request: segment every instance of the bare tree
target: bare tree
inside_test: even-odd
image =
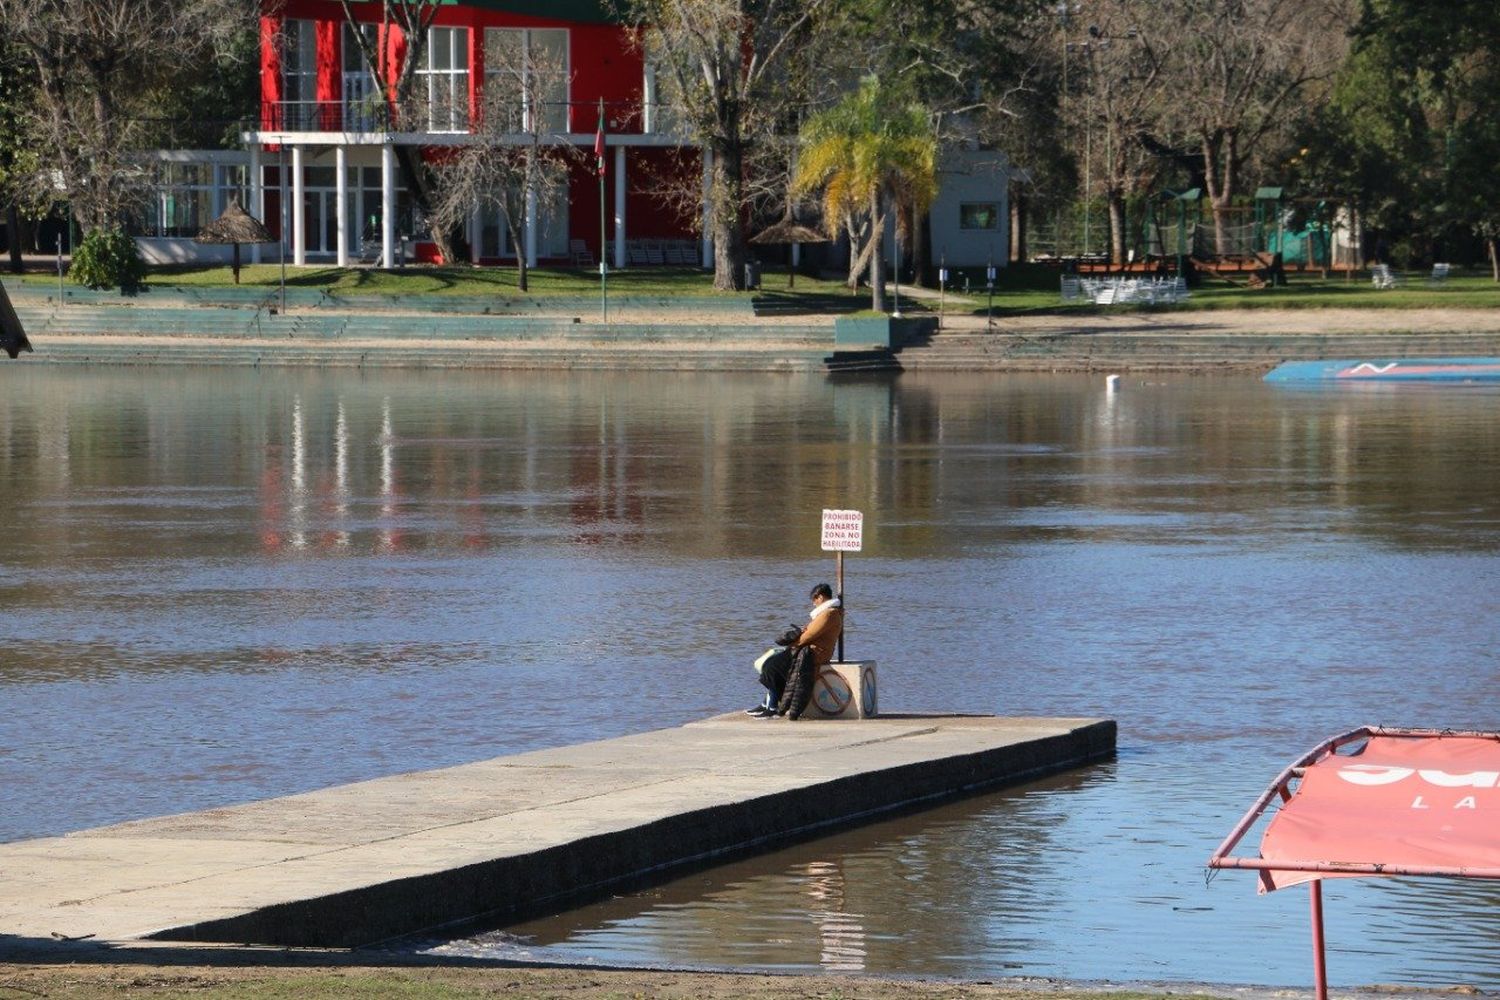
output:
[[[352,0],[340,0],[347,24],[354,29],[346,33],[358,44],[369,72],[386,94],[382,109],[394,129],[407,132],[428,130],[435,116],[447,116],[451,122],[462,119],[466,126],[469,118],[466,107],[461,107],[452,95],[437,99],[418,91],[419,72],[427,62],[429,35],[443,0],[380,0],[380,32],[373,38],[362,29],[372,22],[356,20]],[[419,211],[432,223],[432,238],[445,262],[455,263],[466,255],[461,227],[451,228],[435,223],[437,194],[435,172],[424,162],[420,147],[397,143],[395,152],[405,186]],[[398,64],[391,65],[389,57],[392,47],[388,42],[393,27],[399,30],[405,41]]]
[[[33,142],[56,153],[55,166],[77,219],[86,230],[107,229],[118,224],[146,179],[133,157],[143,125],[137,112],[151,94],[192,73],[210,56],[228,51],[235,34],[248,28],[254,7],[239,0],[0,0],[0,23],[36,65],[39,101],[29,124]],[[56,183],[51,171],[37,173],[35,183],[49,187]]]
[[[511,235],[516,252],[518,289],[528,290],[528,204],[551,204],[567,187],[569,161],[579,159],[581,151],[561,139],[567,128],[567,84],[564,54],[520,41],[520,32],[496,32],[486,53],[486,78],[481,107],[470,142],[433,167],[438,182],[431,220],[435,227],[458,230],[476,209],[498,212]]]
[[[708,223],[715,247],[714,287],[721,289],[743,289],[743,265],[747,251],[742,222],[749,201],[745,169],[748,154],[759,144],[768,141],[785,122],[784,66],[797,46],[807,41],[820,15],[832,4],[829,0],[637,0],[624,9],[622,17],[637,26],[646,58],[657,69],[667,103],[673,106],[684,138],[707,150],[712,157],[711,193]]]
[[[1065,59],[1070,53],[1080,66],[1074,76],[1081,94],[1068,96],[1068,116],[1082,122],[1082,128],[1070,131],[1075,141],[1082,135],[1086,181],[1103,193],[1108,211],[1111,261],[1118,265],[1126,260],[1126,199],[1151,188],[1156,178],[1158,159],[1147,150],[1142,140],[1160,121],[1169,100],[1164,60],[1169,42],[1157,34],[1158,6],[1150,0],[1083,0],[1071,12],[1085,28],[1078,40],[1065,41]],[[1084,191],[1087,198],[1094,197],[1094,189]]]
[[[1170,64],[1170,78],[1174,99],[1162,121],[1163,130],[1196,147],[1202,158],[1205,182],[1214,215],[1217,250],[1228,253],[1227,223],[1233,199],[1242,193],[1247,168],[1268,137],[1295,121],[1306,107],[1319,98],[1348,51],[1348,29],[1354,23],[1349,0],[1163,0],[1154,6],[1153,21],[1172,36],[1162,47]]]

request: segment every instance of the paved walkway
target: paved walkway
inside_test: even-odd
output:
[[[1096,720],[901,715],[853,722],[758,720],[734,714],[666,730],[387,778],[278,799],[0,845],[0,960],[39,940],[83,937],[116,942],[145,938],[339,946],[357,945],[482,914],[534,914],[607,884],[691,860],[785,844],[826,828],[944,796],[1061,769],[1114,753],[1114,723]]]

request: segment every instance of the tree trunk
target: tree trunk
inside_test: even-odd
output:
[[[1122,266],[1126,263],[1125,240],[1125,208],[1123,196],[1119,189],[1111,187],[1106,191],[1108,216],[1110,231],[1110,260],[1113,265]]]
[[[1227,223],[1230,194],[1220,177],[1220,155],[1223,143],[1223,135],[1213,135],[1202,138],[1201,146],[1204,169],[1204,179],[1213,215],[1216,253],[1222,256],[1227,252],[1227,235],[1224,229]]]
[[[739,142],[727,142],[714,151],[711,203],[712,236],[714,244],[714,289],[719,290],[743,290],[746,250],[740,212],[742,201],[742,170],[743,148]]]
[[[514,232],[519,236],[519,240],[515,242],[517,261],[517,283],[518,291],[525,292],[529,290],[529,264],[525,248],[528,237],[528,231],[524,207],[521,213],[519,213],[521,221],[519,226]]]
[[[1026,226],[1027,218],[1025,196],[1018,186],[1011,185],[1009,193],[1009,204],[1010,224],[1009,241],[1010,251],[1009,258],[1011,262],[1025,263],[1027,259],[1027,235]]]
[[[1493,279],[1496,283],[1500,283],[1500,248],[1497,248],[1497,238],[1491,237],[1487,241],[1490,260],[1492,267],[1492,275]]]
[[[927,236],[930,214],[925,212],[919,214],[913,209],[910,230],[911,235],[910,256],[911,263],[912,285],[924,284],[924,276],[929,264],[928,245],[930,241]]]
[[[881,210],[881,198],[878,192],[871,196],[871,216],[875,221],[871,226],[870,247],[870,281],[872,292],[872,310],[879,312],[885,312],[884,294],[885,286],[883,246],[886,219]]]
[[[864,228],[851,215],[845,217],[845,225],[849,240],[849,263],[846,284],[851,291],[857,290],[865,256],[860,247],[860,237]]]
[[[397,144],[394,148],[403,182],[416,207],[426,218],[431,219],[433,202],[429,176],[417,147]],[[431,236],[444,263],[451,266],[468,257],[469,249],[461,226],[455,226],[451,231],[444,231],[434,225],[431,229]]]
[[[12,204],[7,207],[6,216],[10,269],[13,273],[20,274],[24,269],[20,214],[16,205]]]

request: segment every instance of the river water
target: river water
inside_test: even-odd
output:
[[[673,725],[747,705],[757,696],[749,663],[833,567],[817,545],[821,507],[863,509],[866,550],[849,560],[849,655],[879,659],[884,708],[1110,716],[1121,723],[1117,761],[739,862],[549,919],[435,946],[441,951],[556,959],[982,977],[1013,975],[1296,984],[1309,982],[1305,890],[1256,897],[1249,874],[1203,875],[1205,858],[1280,767],[1324,737],[1363,724],[1499,729],[1500,389],[1482,386],[1286,390],[1250,378],[1128,377],[1114,394],[1097,377],[962,375],[845,382],[798,376],[471,374],[46,368],[22,363],[0,369],[0,598],[0,842]],[[1500,985],[1500,886],[1414,880],[1340,880],[1326,889],[1332,982]]]

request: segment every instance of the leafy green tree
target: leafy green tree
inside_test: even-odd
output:
[[[638,30],[646,60],[654,69],[666,103],[672,108],[680,136],[712,154],[712,168],[708,225],[714,244],[714,287],[724,290],[742,288],[746,245],[743,220],[757,193],[748,183],[747,159],[758,146],[771,145],[795,118],[788,108],[801,96],[788,69],[799,49],[816,43],[822,19],[834,0],[801,0],[797,3],[760,0],[619,0],[620,17]],[[679,195],[692,196],[691,187],[679,187]]]
[[[1354,49],[1340,72],[1330,103],[1311,118],[1302,144],[1309,150],[1302,168],[1304,175],[1328,188],[1351,192],[1369,219],[1397,249],[1397,257],[1453,258],[1476,238],[1482,242],[1499,281],[1496,239],[1500,234],[1500,182],[1493,168],[1500,154],[1500,10],[1493,3],[1464,0],[1439,6],[1405,0],[1365,0],[1354,34]]]
[[[868,260],[872,290],[872,309],[884,310],[884,272],[882,254],[885,231],[893,214],[899,227],[926,210],[935,196],[937,187],[937,143],[927,111],[895,88],[884,86],[877,77],[867,77],[855,93],[810,119],[803,130],[794,186],[796,192],[822,191],[824,220],[831,233],[853,212],[865,210],[872,221],[866,244],[856,255],[855,272]]]

